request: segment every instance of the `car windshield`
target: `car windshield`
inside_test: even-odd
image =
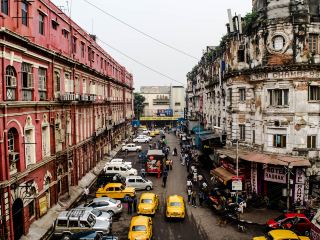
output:
[[[142,198],[141,203],[152,203],[152,199],[143,199]]]
[[[94,215],[90,214],[88,217],[87,221],[88,221],[91,226],[94,226],[96,221]]]
[[[284,219],[285,219],[285,215],[282,215],[274,219],[276,222],[280,221]]]
[[[172,207],[181,207],[182,206],[181,202],[171,202],[170,205]]]
[[[102,212],[99,210],[95,209],[94,208],[91,212],[97,217],[101,216]]]
[[[132,227],[132,231],[146,231],[146,226],[142,225],[137,225]]]
[[[117,200],[110,198],[109,197],[108,201],[115,204],[117,203]]]

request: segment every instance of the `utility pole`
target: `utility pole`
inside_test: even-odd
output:
[[[289,164],[291,163],[289,163],[286,169],[287,171],[287,212],[289,212],[290,204],[290,179],[292,166]]]

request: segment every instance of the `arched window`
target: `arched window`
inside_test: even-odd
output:
[[[5,75],[6,83],[6,98],[8,101],[12,101],[16,100],[16,92],[17,84],[16,77],[16,73],[15,69],[11,66],[8,66],[6,69],[6,77]]]
[[[13,174],[17,172],[18,170],[19,152],[19,146],[18,133],[16,129],[15,128],[11,128],[8,132],[8,153],[10,168],[10,174]]]

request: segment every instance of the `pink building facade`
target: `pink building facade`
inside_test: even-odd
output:
[[[41,217],[67,193],[69,186],[75,186],[119,142],[129,134],[133,108],[132,103],[133,77],[118,63],[95,42],[95,37],[88,34],[69,18],[49,0],[19,1],[9,0],[1,2],[0,25],[0,70],[1,74],[0,91],[0,239],[18,239],[27,232],[31,223]]]

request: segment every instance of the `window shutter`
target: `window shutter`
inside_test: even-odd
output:
[[[27,86],[28,88],[32,88],[33,86],[33,74],[32,73],[28,73],[27,76]]]
[[[12,87],[16,87],[17,86],[16,77],[12,76],[11,77],[11,85]]]

